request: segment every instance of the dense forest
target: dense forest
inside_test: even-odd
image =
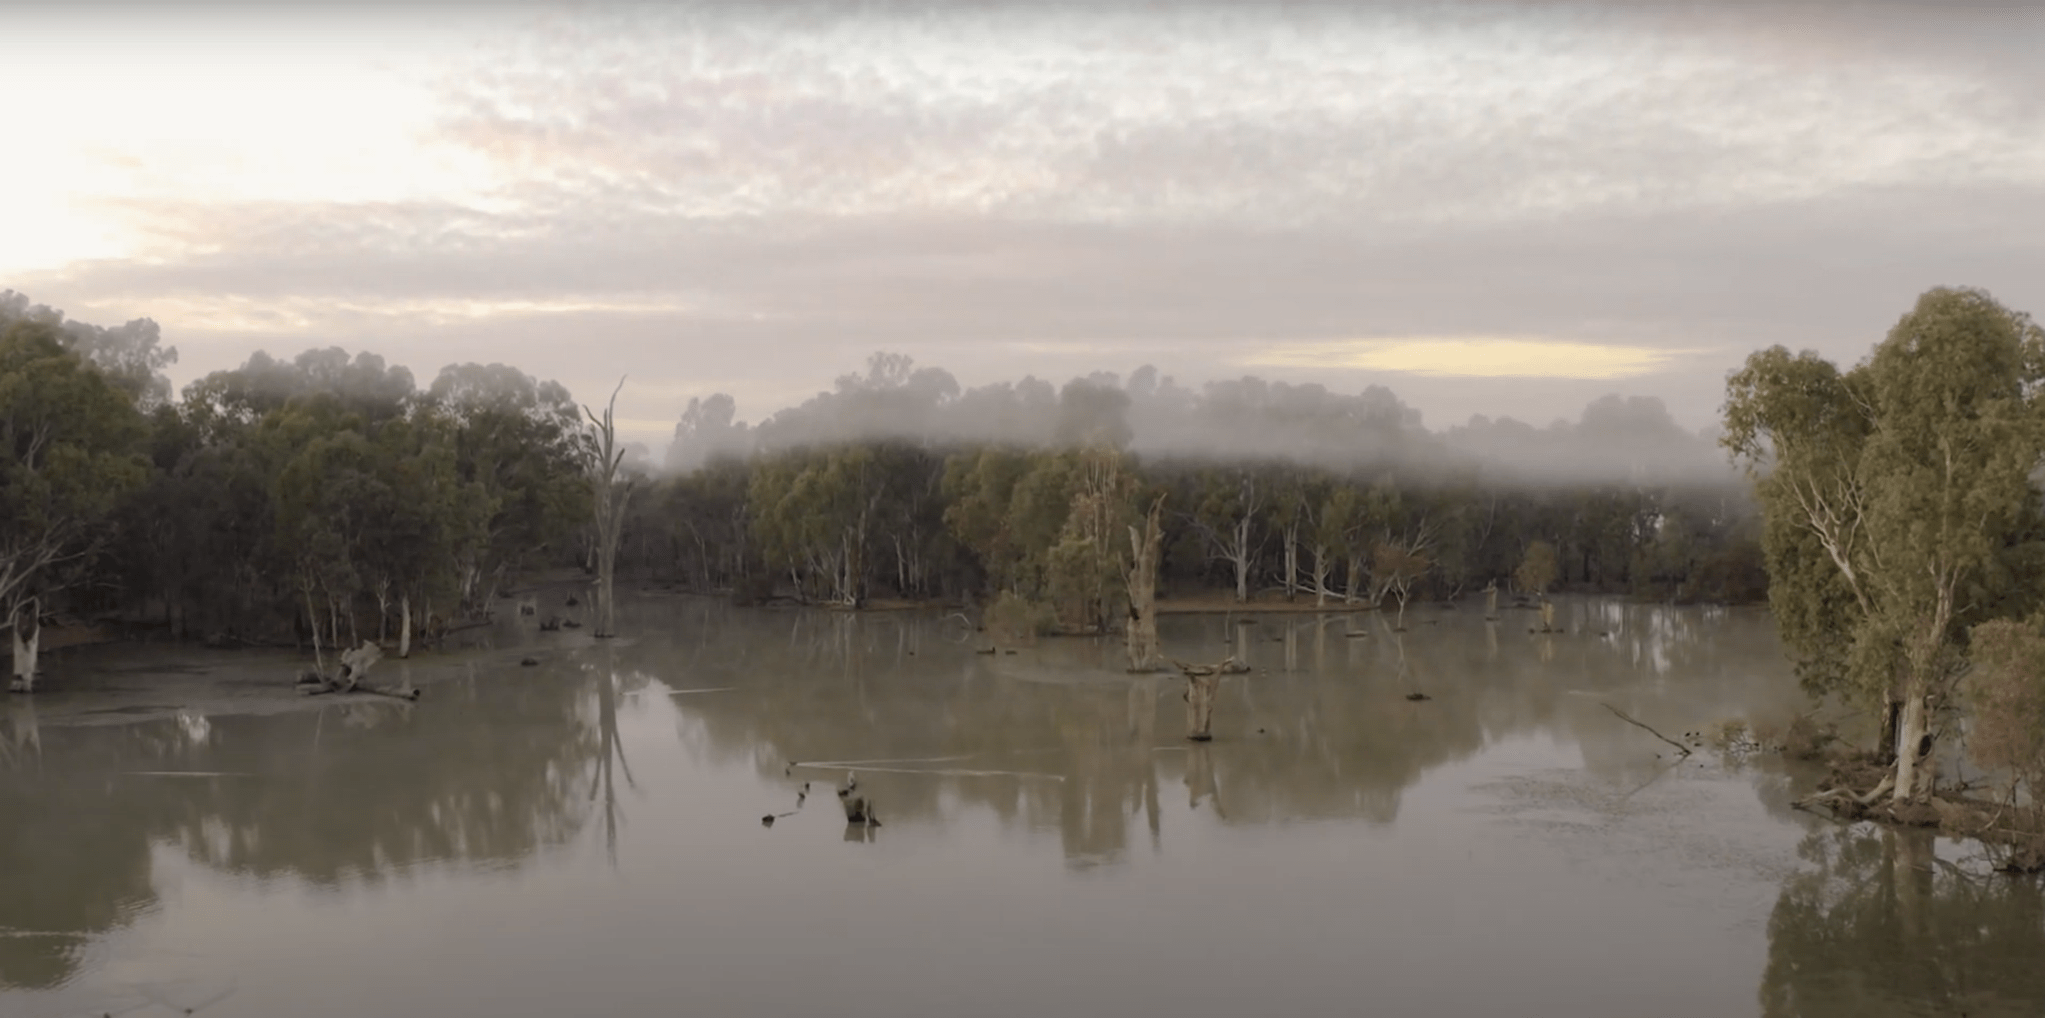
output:
[[[1527,595],[1562,589],[1684,600],[1751,600],[1765,593],[1759,523],[1748,489],[1709,439],[1680,429],[1656,401],[1610,397],[1547,429],[1486,417],[1437,433],[1382,387],[1351,395],[1248,378],[1188,390],[1151,368],[1053,385],[1035,378],[965,390],[946,372],[885,353],[809,401],[747,426],[728,395],[690,401],[660,466],[650,454],[596,457],[597,423],[564,388],[502,365],[450,364],[426,386],[374,354],[316,348],[284,361],[261,353],[173,392],[163,372],[177,357],[148,319],[113,328],[84,325],[10,291],[0,294],[0,529],[0,606],[19,631],[36,620],[120,620],[219,643],[386,640],[479,617],[533,568],[594,567],[600,545],[593,507],[604,484],[625,511],[615,537],[620,575],[757,603],[777,598],[855,607],[890,599],[976,603],[1037,631],[1111,629],[1123,611],[1130,527],[1155,506],[1162,524],[1161,596],[1372,606],[1412,598],[1453,599],[1490,586]],[[616,483],[590,465],[606,458],[620,469]]]

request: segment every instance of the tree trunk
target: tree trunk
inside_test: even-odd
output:
[[[1314,590],[1316,598],[1316,607],[1325,607],[1328,590],[1328,582],[1331,571],[1327,546],[1317,543],[1312,549]]]
[[[38,600],[32,598],[16,612],[12,625],[12,669],[13,679],[10,690],[25,693],[33,692],[38,670],[40,628]]]
[[[323,659],[319,629],[319,622],[309,583],[304,589],[308,621],[311,631],[317,670],[322,673],[326,671]]]
[[[1929,768],[1920,768],[1919,747],[1927,731],[1926,698],[1914,688],[1904,700],[1900,730],[1900,744],[1895,765],[1895,786],[1891,800],[1898,805],[1913,801],[1918,798],[1917,786],[1923,774],[1929,773]]]
[[[1142,529],[1132,524],[1129,529],[1132,546],[1132,562],[1128,575],[1129,619],[1125,631],[1130,672],[1137,673],[1154,671],[1159,663],[1160,644],[1155,615],[1156,581],[1162,542],[1160,515],[1163,500],[1161,496],[1153,505]]]
[[[1188,709],[1188,738],[1194,741],[1204,742],[1212,739],[1211,728],[1214,699],[1220,679],[1219,671],[1204,675],[1187,674],[1187,690],[1185,696]]]
[[[1215,665],[1196,665],[1183,662],[1174,662],[1188,683],[1185,698],[1188,708],[1188,738],[1202,743],[1210,740],[1214,698],[1222,675],[1249,671],[1247,666],[1238,663],[1239,659],[1232,655]]]
[[[1297,591],[1298,555],[1298,525],[1296,515],[1294,521],[1288,523],[1283,531],[1284,543],[1284,564],[1285,574],[1284,583],[1285,599],[1289,604],[1295,600]]]
[[[413,619],[409,604],[409,594],[401,595],[400,604],[402,617],[400,630],[398,656],[402,658],[408,658],[411,644],[413,625]]]
[[[1347,559],[1345,581],[1345,603],[1355,603],[1359,601],[1359,584],[1361,580],[1363,560],[1361,554],[1354,554]]]
[[[1486,589],[1486,620],[1494,620],[1498,619],[1498,591],[1495,581]]]
[[[1881,766],[1893,766],[1896,761],[1902,711],[1902,701],[1895,699],[1890,699],[1885,703],[1878,745],[1876,749],[1876,763]]]

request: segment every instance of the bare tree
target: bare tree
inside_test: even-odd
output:
[[[594,635],[600,638],[615,636],[614,579],[616,552],[627,504],[633,485],[632,477],[619,481],[618,474],[625,452],[617,444],[614,413],[616,397],[625,382],[622,378],[600,418],[585,405],[583,409],[589,424],[583,435],[582,454],[585,471],[593,490],[593,506],[597,537],[597,606]]]
[[[1162,540],[1160,517],[1164,496],[1159,496],[1154,502],[1141,529],[1133,523],[1129,528],[1132,551],[1132,559],[1127,578],[1130,617],[1126,629],[1129,670],[1133,673],[1151,672],[1159,665],[1160,644],[1155,613],[1157,576]]]

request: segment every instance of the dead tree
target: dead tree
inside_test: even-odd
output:
[[[30,597],[20,604],[9,621],[12,635],[12,680],[9,687],[12,692],[29,693],[33,691],[38,672],[40,625],[40,607],[38,598]]]
[[[618,474],[626,451],[618,446],[614,416],[616,395],[624,383],[622,378],[601,418],[584,406],[590,426],[584,431],[582,450],[585,472],[593,489],[593,506],[597,536],[597,598],[594,636],[609,637],[616,635],[613,589],[616,553],[626,507],[633,488],[632,478],[619,483]]]
[[[1199,665],[1177,660],[1172,661],[1187,680],[1186,702],[1188,706],[1188,739],[1199,742],[1210,741],[1214,699],[1222,675],[1248,672],[1248,667],[1231,655],[1217,664]]]
[[[381,648],[373,642],[365,640],[359,647],[339,654],[339,671],[331,677],[319,671],[309,672],[301,677],[299,685],[307,695],[362,693],[416,701],[421,693],[407,681],[400,687],[392,688],[371,686],[364,681],[369,670],[384,657]]]
[[[855,794],[858,786],[856,774],[848,772],[846,783],[837,789],[837,794],[843,808],[847,824],[868,827],[880,826],[871,801],[865,796]]]
[[[1125,632],[1130,673],[1144,673],[1156,670],[1160,656],[1160,644],[1155,613],[1157,574],[1162,542],[1160,515],[1164,496],[1159,496],[1152,506],[1141,530],[1133,523],[1129,529],[1132,548],[1132,562],[1127,576],[1129,618]]]

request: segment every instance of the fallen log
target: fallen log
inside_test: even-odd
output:
[[[363,681],[370,669],[382,659],[382,650],[373,642],[364,640],[363,645],[340,654],[340,670],[335,676],[329,676],[317,671],[309,671],[301,675],[298,685],[306,695],[323,695],[347,693],[361,693],[411,701],[419,700],[420,691],[410,685],[409,678],[401,688],[373,687]]]

